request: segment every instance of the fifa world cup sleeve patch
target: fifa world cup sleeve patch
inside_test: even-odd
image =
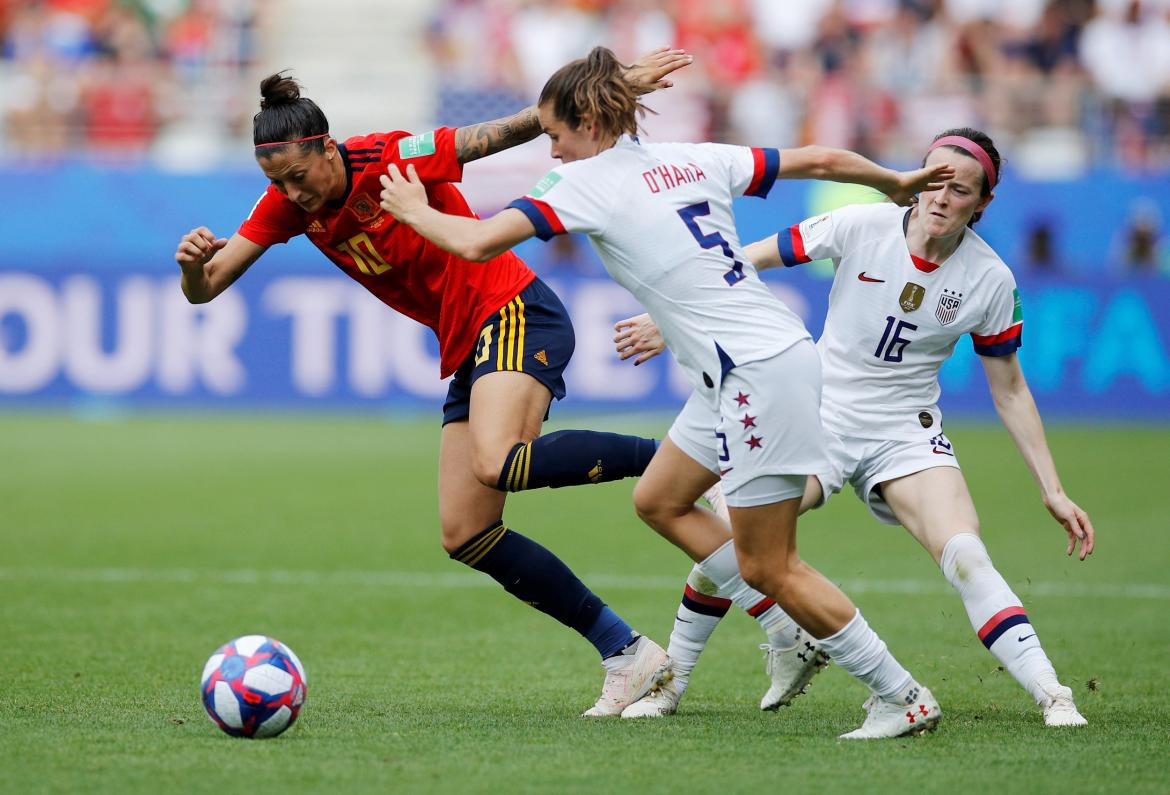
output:
[[[553,171],[545,175],[536,185],[528,195],[533,198],[540,198],[561,180],[561,175]]]
[[[399,158],[403,160],[433,155],[436,150],[434,130],[424,134],[409,136],[399,140],[398,148]]]

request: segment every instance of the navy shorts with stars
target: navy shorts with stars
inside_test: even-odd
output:
[[[479,378],[491,372],[514,371],[529,374],[547,387],[557,400],[565,398],[566,390],[563,373],[571,358],[575,347],[575,336],[567,310],[554,292],[537,278],[482,325],[474,349],[453,376],[443,408],[443,425],[469,418],[472,384]]]

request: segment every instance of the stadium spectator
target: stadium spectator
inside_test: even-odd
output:
[[[646,128],[659,139],[757,141],[761,128],[791,135],[783,143],[795,145],[815,140],[856,147],[887,161],[911,163],[915,143],[930,136],[925,120],[943,118],[993,129],[1002,147],[1017,153],[1024,173],[1034,157],[1039,170],[1079,173],[1096,164],[1164,172],[1170,167],[1170,9],[1160,0],[802,0],[777,13],[769,0],[712,3],[699,0],[438,0],[425,34],[436,79],[434,121],[457,125],[516,112],[553,66],[599,42],[625,54],[664,44],[688,46],[699,56],[682,90]],[[257,58],[257,17],[272,0],[4,0],[0,2],[2,155],[20,156],[109,149],[108,118],[96,135],[85,127],[94,116],[82,100],[90,80],[110,81],[103,54],[125,50],[126,15],[137,18],[151,46],[148,61],[155,78],[153,123],[147,113],[118,134],[122,148],[190,152],[203,149],[209,157],[247,133],[250,68]]]
[[[1156,204],[1145,199],[1134,203],[1131,207],[1119,239],[1120,252],[1115,258],[1125,273],[1136,275],[1170,276],[1170,250],[1162,229],[1162,214]]]
[[[1060,269],[1056,254],[1055,234],[1052,222],[1046,218],[1033,218],[1026,226],[1021,260],[1023,265],[1033,273],[1049,275],[1058,273]]]
[[[255,54],[252,31],[262,0],[191,0],[126,2],[122,0],[35,0],[29,3],[0,5],[0,35],[3,41],[0,75],[5,89],[0,95],[0,125],[4,132],[0,149],[18,157],[89,154],[100,156],[144,156],[175,126],[197,118],[206,137],[208,127],[225,139],[243,128],[247,115],[242,96]]]

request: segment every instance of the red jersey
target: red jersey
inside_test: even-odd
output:
[[[271,246],[303,233],[338,267],[390,307],[432,329],[439,340],[442,378],[454,372],[471,352],[483,323],[531,283],[536,275],[510,250],[485,263],[470,262],[449,254],[385,212],[379,204],[380,181],[389,163],[396,163],[404,174],[408,164],[413,164],[427,191],[430,205],[444,213],[476,218],[454,183],[462,179],[462,165],[455,155],[453,128],[442,128],[419,136],[400,131],[349,138],[338,147],[346,169],[347,187],[342,199],[327,204],[315,213],[305,212],[270,184],[238,232],[256,245]]]

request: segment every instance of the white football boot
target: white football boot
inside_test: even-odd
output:
[[[663,649],[648,637],[641,636],[622,650],[620,654],[603,661],[606,673],[601,694],[594,706],[582,714],[586,717],[619,716],[625,708],[635,702],[652,689],[665,683],[671,675],[669,669],[669,657]]]
[[[1058,684],[1054,686],[1045,688],[1047,699],[1041,704],[1045,725],[1055,727],[1070,727],[1085,726],[1088,722],[1078,711],[1074,701],[1071,689],[1065,686]]]
[[[868,714],[862,726],[853,731],[840,735],[839,739],[867,739],[890,738],[921,734],[927,731],[935,731],[942,716],[941,709],[928,688],[920,687],[909,704],[887,701],[872,695],[862,706]]]
[[[786,649],[777,649],[768,644],[761,644],[759,648],[765,652],[765,670],[773,683],[760,701],[760,709],[767,711],[788,705],[798,696],[805,693],[813,677],[828,666],[830,659],[820,648],[818,642],[798,629],[796,646]]]
[[[675,675],[673,671],[669,671],[663,683],[652,690],[640,699],[626,707],[621,713],[621,718],[662,717],[673,715],[677,710],[678,705],[687,687],[687,679]]]

